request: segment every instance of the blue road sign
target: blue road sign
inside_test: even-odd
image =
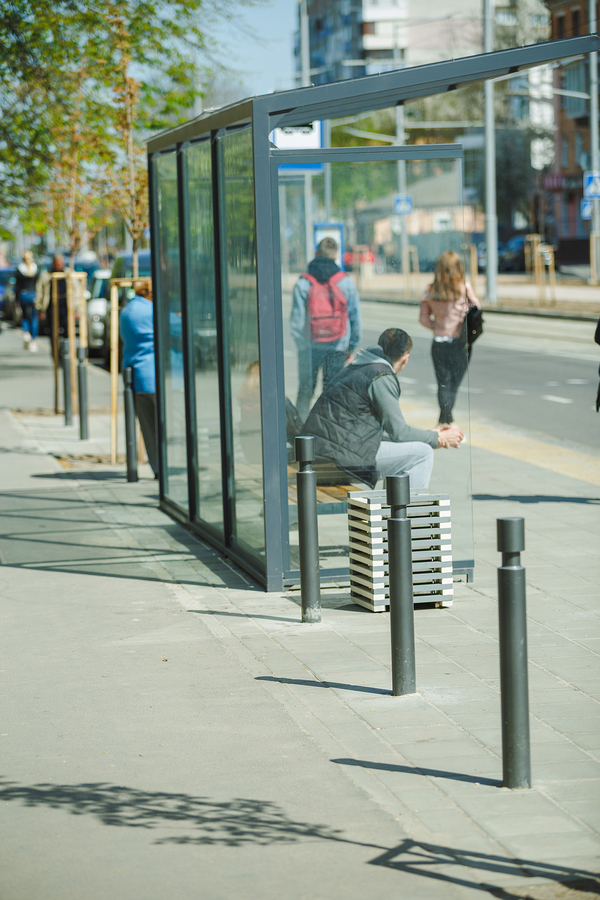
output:
[[[592,218],[592,200],[583,198],[580,202],[580,215],[582,220],[588,220]]]
[[[589,199],[596,199],[600,198],[600,171],[585,171],[583,178],[583,188],[584,198]]]
[[[407,194],[397,194],[394,200],[393,213],[400,216],[404,215],[408,215],[414,211],[414,205],[412,196]]]

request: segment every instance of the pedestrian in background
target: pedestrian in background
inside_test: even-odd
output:
[[[152,285],[147,281],[134,283],[135,296],[127,303],[120,316],[120,335],[123,342],[123,368],[129,367],[133,368],[133,385],[136,413],[141,429],[150,465],[156,477],[158,476],[157,429],[156,420],[156,384],[154,342],[154,328],[152,294]]]
[[[40,321],[43,325],[43,333],[52,336],[52,324],[54,312],[54,306],[52,301],[53,281],[56,281],[56,292],[58,311],[58,336],[67,336],[67,293],[66,278],[52,279],[51,273],[65,273],[65,262],[63,254],[54,254],[52,260],[50,271],[42,272],[38,281],[35,302],[36,307],[39,312]]]
[[[434,280],[423,293],[420,306],[420,324],[433,331],[432,357],[438,385],[438,400],[440,408],[439,424],[451,424],[453,420],[453,409],[457,392],[466,371],[469,357],[464,332],[464,323],[469,307],[474,306],[480,309],[481,305],[465,275],[462,259],[456,252],[444,251],[436,262]]]
[[[38,266],[34,261],[33,254],[30,250],[26,250],[23,255],[23,260],[17,267],[15,279],[15,299],[20,305],[22,313],[22,324],[24,347],[35,353],[38,349],[37,341],[38,331],[38,313],[35,304],[37,282],[40,274]]]
[[[310,262],[307,273],[301,275],[294,289],[290,322],[291,332],[298,350],[299,386],[296,407],[303,422],[308,415],[320,368],[323,370],[323,388],[327,387],[344,366],[361,340],[361,324],[359,294],[353,280],[339,268],[335,261],[339,251],[337,241],[327,236],[318,245],[315,259]]]

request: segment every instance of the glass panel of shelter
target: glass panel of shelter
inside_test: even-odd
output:
[[[323,382],[355,360],[360,350],[376,346],[380,335],[388,328],[402,328],[414,340],[408,367],[397,376],[401,386],[400,407],[409,426],[429,430],[451,417],[466,435],[460,450],[437,450],[428,491],[450,495],[454,573],[472,568],[473,546],[468,368],[465,325],[457,331],[460,339],[453,342],[432,342],[433,332],[420,325],[419,301],[433,281],[436,261],[446,251],[458,254],[463,265],[472,256],[465,252],[465,217],[470,232],[483,231],[482,214],[462,206],[462,166],[460,158],[431,158],[424,147],[422,157],[404,160],[408,198],[398,203],[398,161],[380,160],[331,163],[332,205],[328,223],[324,206],[324,171],[317,174],[279,165],[279,199],[285,388],[287,411],[290,579],[298,575],[298,535],[292,438],[323,392]],[[309,281],[300,278],[309,268],[318,278],[332,267],[323,255],[314,256],[324,236],[336,241],[335,263],[346,272],[349,280],[339,283],[348,298],[357,297],[363,332],[356,347],[351,320],[344,335],[327,345],[327,334],[311,333],[306,308]],[[322,579],[333,581],[348,570],[348,535],[345,496],[350,485],[360,492],[370,487],[346,469],[332,477],[324,465],[319,474],[319,536]],[[452,413],[448,407],[448,384],[459,382]],[[450,369],[449,374],[442,374],[440,389],[432,359],[433,346],[439,371]],[[445,404],[440,410],[438,393]]]
[[[164,475],[164,487],[165,495],[183,509],[188,510],[188,494],[185,407],[183,362],[179,219],[178,210],[177,157],[175,152],[158,156],[155,162],[158,227],[158,257],[157,268],[160,298],[159,311],[159,342],[161,348],[164,410],[166,471]]]
[[[193,362],[192,366],[194,385],[196,417],[198,516],[200,520],[217,529],[221,537],[223,533],[223,502],[221,456],[220,394],[218,366],[214,247],[214,223],[212,193],[212,157],[210,141],[206,140],[191,146],[184,151],[187,155],[187,184],[183,187],[189,197],[187,282],[188,286],[189,320],[192,331]]]
[[[245,128],[219,137],[220,169],[219,188],[222,237],[223,320],[225,347],[225,373],[231,408],[231,427],[232,505],[234,512],[232,526],[232,541],[245,552],[264,561],[265,538],[264,529],[262,449],[256,262],[256,246],[252,144],[251,129]]]

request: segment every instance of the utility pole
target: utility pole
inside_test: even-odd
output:
[[[599,147],[598,89],[598,55],[595,50],[589,54],[590,96],[589,118],[590,126],[590,154],[591,169],[596,172],[600,170]],[[599,265],[600,257],[600,199],[596,198],[592,200],[592,236],[593,250],[590,246],[591,267],[590,278],[591,283],[595,285],[600,279]],[[589,33],[595,33],[597,29],[596,0],[589,0]]]
[[[485,119],[484,135],[485,143],[485,219],[486,267],[486,299],[488,304],[498,304],[497,284],[498,260],[498,225],[496,203],[496,157],[494,99],[494,83],[488,79],[484,83]],[[493,39],[492,0],[483,0],[484,38],[484,53],[493,52]]]
[[[408,258],[408,247],[407,216],[400,216],[400,270],[402,274],[408,274],[405,270],[405,266],[410,266]],[[405,145],[404,117],[404,105],[402,101],[396,104],[396,145],[401,146]],[[405,196],[407,192],[406,161],[402,159],[398,159],[397,166],[398,193]],[[396,69],[400,69],[401,65],[400,51],[398,35],[398,25],[394,24],[394,63]]]

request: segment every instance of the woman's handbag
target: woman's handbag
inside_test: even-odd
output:
[[[469,349],[483,331],[483,318],[481,309],[474,305],[471,305],[466,315],[467,325],[467,342]]]

